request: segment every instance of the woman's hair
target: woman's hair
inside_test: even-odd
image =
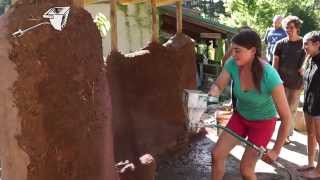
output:
[[[282,22],[284,24],[282,24],[284,28],[285,28],[288,24],[293,23],[295,27],[296,29],[297,27],[298,33],[300,33],[300,29],[303,22],[299,17],[290,15],[286,17],[285,17]]]
[[[308,32],[303,38],[304,43],[305,42],[307,41],[316,42],[320,42],[320,31],[310,31],[312,32]],[[312,57],[308,55],[309,56],[306,56],[303,66],[303,69],[307,69],[310,65],[310,61]],[[320,51],[320,46],[319,49]]]
[[[308,32],[303,38],[303,40],[304,42],[309,41],[316,42],[320,42],[320,31],[310,31],[312,32]]]
[[[261,88],[261,82],[263,74],[263,66],[259,59],[261,56],[261,39],[259,35],[254,31],[250,30],[244,30],[240,32],[232,38],[231,42],[236,44],[247,49],[256,48],[256,53],[253,61],[252,64],[251,70],[253,77],[254,84],[256,89],[260,92]]]
[[[247,30],[251,30],[253,29],[249,26],[247,25],[245,25],[238,28],[238,30],[239,32]]]

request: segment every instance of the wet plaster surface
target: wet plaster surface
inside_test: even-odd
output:
[[[194,45],[193,41],[187,36],[180,34],[172,38],[164,45],[152,43],[142,50],[126,55],[116,52],[109,55],[107,59],[107,76],[110,83],[112,103],[112,119],[114,134],[115,154],[115,158],[117,162],[125,160],[136,162],[138,157],[146,153],[154,155],[163,153],[168,149],[172,149],[184,145],[187,140],[187,132],[185,126],[185,115],[183,110],[182,93],[184,89],[196,89],[196,84],[195,73],[196,73]]]
[[[211,151],[217,141],[218,137],[215,129],[209,129],[209,134],[205,135],[200,135],[194,139],[188,147],[182,151],[173,153],[168,153],[159,157],[157,171],[157,180],[209,180],[211,176]],[[278,160],[286,169],[277,168],[277,169],[259,160],[256,167],[257,177],[260,180],[288,180],[292,179],[299,180],[305,179],[300,177],[296,169],[299,166],[307,164],[307,155],[306,146],[307,138],[305,135],[295,131],[292,138],[292,143],[283,147]],[[226,162],[226,172],[224,178],[226,180],[242,180],[239,169],[239,163],[244,150],[243,146],[239,145],[234,148]],[[271,148],[278,132],[276,130],[267,148]],[[279,127],[279,121],[276,126]]]

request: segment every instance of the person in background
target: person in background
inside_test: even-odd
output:
[[[231,79],[234,81],[234,93],[237,99],[237,111],[234,111],[227,125],[228,129],[245,138],[247,137],[249,141],[259,147],[266,147],[272,136],[276,122],[276,107],[281,118],[281,122],[276,141],[272,149],[266,153],[263,159],[269,163],[277,159],[278,156],[287,136],[289,128],[290,112],[282,82],[278,73],[271,65],[260,59],[261,55],[261,40],[258,34],[251,30],[245,30],[238,33],[232,40],[232,57],[225,64],[222,71],[219,75],[217,79],[212,85],[208,94],[212,96],[219,96]],[[223,131],[214,147],[212,151],[212,180],[222,180],[224,175],[224,162],[233,148],[241,142],[238,139],[224,131]],[[240,170],[243,178],[253,180],[257,179],[255,172],[254,172],[259,153],[251,147],[247,146],[240,163]]]
[[[287,35],[287,34],[283,28],[281,23],[284,17],[277,15],[273,17],[273,27],[268,28],[265,35],[264,39],[264,43],[267,45],[266,54],[267,61],[271,64],[272,64],[273,58],[273,53],[275,45],[278,41],[286,37]]]
[[[288,16],[283,20],[283,24],[286,30],[288,37],[282,39],[277,42],[274,49],[273,66],[278,71],[281,78],[284,82],[284,84],[287,100],[289,104],[292,119],[290,120],[291,128],[290,126],[289,136],[287,137],[286,144],[290,143],[289,137],[293,134],[296,118],[296,113],[298,105],[301,92],[303,88],[302,66],[305,58],[305,52],[303,48],[303,40],[299,35],[302,22],[297,16]]]
[[[297,170],[304,171],[304,177],[309,179],[310,178],[320,178],[320,163],[318,157],[318,163],[316,167],[314,165],[314,161],[316,153],[316,140],[320,145],[320,32],[313,31],[306,34],[303,39],[304,47],[305,51],[308,56],[305,64],[307,64],[305,73],[304,74],[304,103],[303,108],[307,130],[308,142],[307,146],[308,148],[308,165],[302,167]]]

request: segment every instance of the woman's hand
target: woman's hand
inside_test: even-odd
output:
[[[214,83],[212,84],[208,93],[211,96],[219,96],[225,87],[230,81],[230,77],[229,73],[225,70],[223,69],[221,73],[219,75]]]
[[[216,84],[212,84],[212,87],[211,85],[209,92],[208,90],[208,95],[211,96],[218,96],[220,94],[220,90],[218,86]]]
[[[263,155],[262,159],[263,161],[269,164],[271,164],[276,161],[277,157],[278,159],[279,153],[277,151],[273,150],[269,150]]]

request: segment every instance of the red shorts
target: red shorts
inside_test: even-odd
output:
[[[251,121],[246,119],[238,113],[236,111],[231,117],[227,125],[227,129],[228,128],[237,134],[245,138],[248,137],[248,140],[259,147],[266,147],[271,138],[274,131],[276,122],[276,118],[275,117],[271,119],[259,120]]]

